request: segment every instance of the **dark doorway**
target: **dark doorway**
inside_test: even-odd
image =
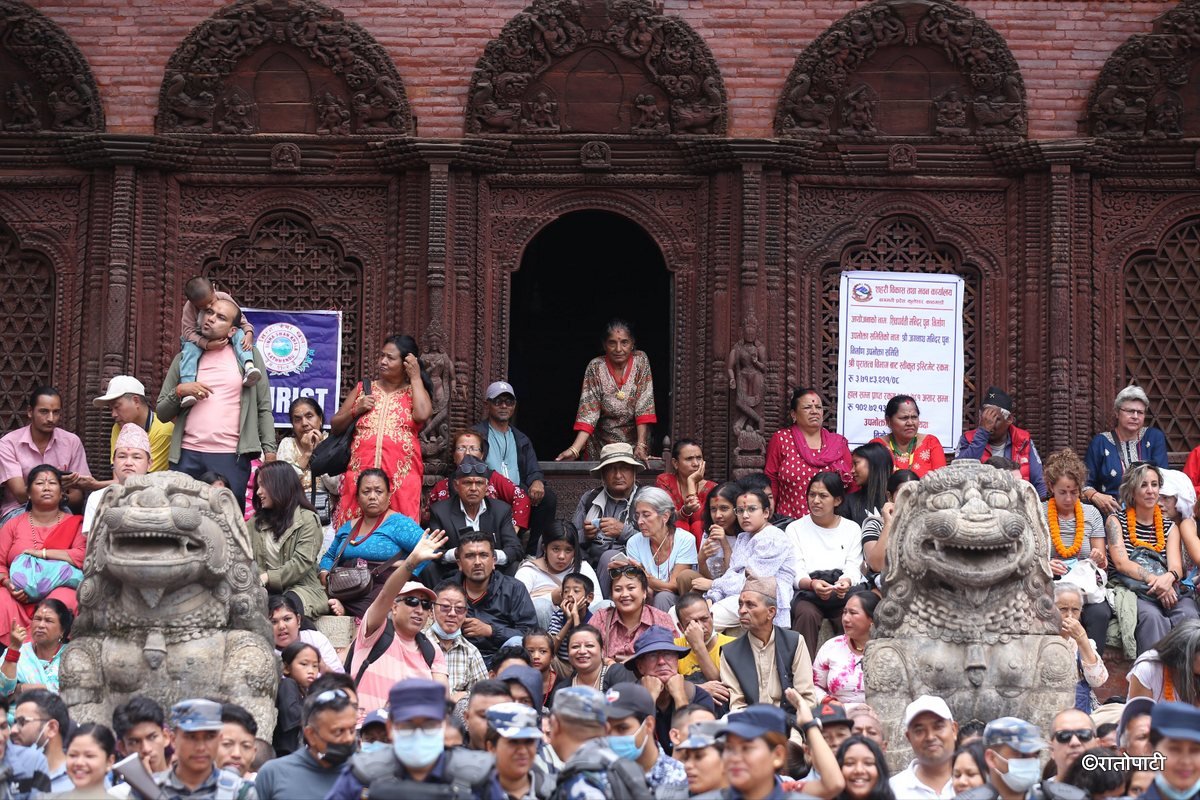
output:
[[[528,245],[512,284],[509,378],[520,400],[516,425],[530,436],[540,459],[551,460],[571,443],[583,372],[589,360],[602,354],[603,329],[610,318],[623,318],[633,326],[638,348],[647,353],[653,370],[657,419],[651,442],[651,454],[659,452],[663,435],[669,432],[672,367],[671,334],[674,319],[670,277],[662,253],[651,236],[635,222],[610,212],[583,211],[567,214],[545,227]]]

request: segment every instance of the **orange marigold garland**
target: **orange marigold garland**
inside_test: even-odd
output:
[[[1136,528],[1136,512],[1131,508],[1126,510],[1127,529],[1130,542],[1136,547],[1143,547],[1159,553],[1163,552],[1165,548],[1165,542],[1163,518],[1161,509],[1156,505],[1153,511],[1154,515],[1155,537],[1154,544],[1146,543],[1138,538]]]
[[[1073,546],[1067,549],[1063,544],[1056,504],[1052,498],[1047,505],[1047,514],[1052,543],[1058,557],[1062,559],[1071,559],[1076,557],[1080,552],[1085,538],[1084,533],[1084,514],[1082,504],[1077,500],[1074,507],[1075,531]]]

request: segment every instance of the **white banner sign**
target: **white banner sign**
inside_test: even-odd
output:
[[[920,432],[935,435],[946,449],[953,450],[961,433],[963,390],[963,278],[948,275],[854,271],[841,273],[839,333],[838,430],[854,447],[889,433],[884,414],[887,401],[898,393],[914,396],[921,411]]]

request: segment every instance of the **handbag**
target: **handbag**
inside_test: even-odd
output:
[[[351,457],[351,448],[357,424],[356,417],[341,434],[331,434],[314,448],[310,461],[310,469],[314,478],[327,474],[332,476],[341,475],[348,469]],[[371,382],[363,379],[362,383],[364,395],[371,395]]]
[[[1129,554],[1130,560],[1142,567],[1152,576],[1162,575],[1167,572],[1166,555],[1144,547],[1134,547]],[[1115,577],[1120,583],[1140,597],[1158,603],[1158,598],[1149,594],[1149,585],[1145,582],[1133,577],[1118,573]],[[1181,584],[1178,593],[1180,598],[1191,595],[1191,588],[1185,584]]]
[[[357,600],[369,593],[377,576],[407,554],[402,551],[373,569],[368,568],[368,562],[360,558],[355,560],[355,564],[348,566],[334,566],[327,575],[326,596],[343,602]],[[334,565],[338,564],[352,536],[348,533],[334,558]]]
[[[9,580],[13,587],[24,592],[31,602],[39,602],[57,588],[77,588],[84,577],[81,570],[68,562],[55,560],[44,559],[27,554],[21,554],[14,559],[9,567]]]

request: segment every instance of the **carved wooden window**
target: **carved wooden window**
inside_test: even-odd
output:
[[[306,218],[293,212],[271,212],[258,219],[247,236],[232,240],[224,247],[220,257],[206,264],[203,273],[245,307],[294,310],[341,310],[343,328],[341,360],[343,396],[358,379],[360,357],[361,263],[343,254],[343,248],[336,240],[319,236]]]
[[[820,308],[821,354],[820,388],[829,408],[835,408],[838,375],[840,274],[845,271],[858,270],[932,273],[958,275],[964,279],[964,385],[963,421],[964,431],[974,427],[978,390],[979,334],[981,323],[979,302],[981,275],[977,268],[965,262],[955,247],[935,241],[926,226],[914,217],[899,215],[880,220],[868,233],[864,241],[848,244],[838,262],[826,265],[822,271]],[[948,448],[957,443],[943,442]]]
[[[1153,419],[1165,433],[1170,448],[1187,450],[1200,442],[1200,418],[1196,415],[1200,400],[1200,377],[1193,366],[1200,360],[1200,340],[1196,335],[1197,307],[1193,290],[1200,282],[1200,218],[1192,218],[1177,225],[1165,235],[1154,252],[1137,254],[1126,264],[1124,320],[1125,361],[1128,380],[1143,387],[1151,401]]]
[[[0,344],[0,374],[6,377],[0,388],[0,422],[7,432],[26,424],[25,412],[29,393],[37,386],[51,381],[51,355],[55,350],[55,272],[49,260],[43,255],[27,249],[23,250],[15,233],[0,223]]]

